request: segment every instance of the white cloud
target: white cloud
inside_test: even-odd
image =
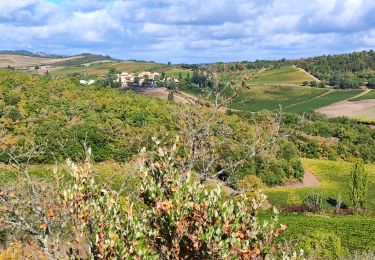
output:
[[[53,4],[43,0],[15,0],[13,1],[0,1],[0,49],[10,48],[14,49],[31,48],[35,50],[58,52],[70,52],[93,51],[127,58],[152,59],[160,61],[191,62],[201,62],[217,60],[252,60],[258,58],[272,58],[314,55],[323,52],[331,53],[375,47],[375,18],[372,14],[375,10],[375,0],[309,0],[305,1],[295,0],[178,0],[118,0],[114,1],[100,0],[80,0],[74,1],[66,0],[59,4]]]

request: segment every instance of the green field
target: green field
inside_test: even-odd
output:
[[[375,90],[372,90],[366,94],[353,99],[348,100],[350,101],[360,101],[364,100],[375,99]]]
[[[182,75],[182,78],[187,78],[188,74],[191,76],[193,72],[189,70],[184,69],[172,68],[173,69],[166,70],[166,75],[170,77],[174,77],[178,78],[181,72]]]
[[[311,172],[316,175],[321,182],[321,186],[298,189],[276,188],[278,189],[271,188],[267,190],[267,194],[271,203],[276,206],[279,207],[296,204],[301,204],[307,195],[313,193],[318,193],[326,200],[331,199],[336,200],[340,195],[346,205],[350,205],[348,194],[348,187],[350,174],[353,164],[351,163],[340,161],[333,161],[310,159],[302,159],[305,170]],[[369,177],[369,181],[368,196],[367,200],[369,209],[375,210],[375,164],[364,165]],[[325,204],[326,208],[334,207],[326,201]]]
[[[311,110],[313,110],[333,104],[342,101],[347,100],[361,93],[363,91],[361,90],[348,90],[344,91],[340,90],[334,90],[325,95],[317,98],[313,98],[305,102],[304,102],[294,105],[285,108],[285,111],[290,112],[300,113],[305,112]]]
[[[334,103],[346,100],[359,94],[363,90],[348,90],[344,91],[340,90],[333,90],[295,86],[278,86],[268,85],[256,86],[254,85],[242,90],[236,98],[235,98],[230,106],[231,109],[243,111],[254,112],[264,110],[269,110],[271,111],[279,109],[280,105],[281,105],[284,111],[289,112],[301,113],[316,109],[333,104]],[[200,95],[199,89],[192,88],[188,89],[181,89],[189,94]]]
[[[328,91],[324,89],[317,89],[305,87],[291,86],[252,86],[248,89],[245,89],[233,102],[231,108],[238,110],[248,111],[273,110],[277,110],[281,104],[283,108],[284,107],[289,106],[296,103],[309,100],[322,94]]]
[[[305,80],[310,81],[314,78],[296,68],[292,67],[285,67],[283,68],[270,70],[259,73],[257,79],[246,82],[246,87],[241,89],[241,91],[229,107],[234,110],[253,112],[264,110],[268,110],[273,111],[278,109],[281,105],[283,110],[289,112],[301,113],[327,106],[337,102],[347,100],[361,93],[362,90],[348,90],[346,91],[323,88],[315,88],[299,86]],[[200,95],[199,89],[190,88],[182,90],[194,95]]]
[[[92,169],[97,175],[99,179],[105,180],[106,183],[110,183],[114,189],[118,190],[121,186],[125,179],[128,185],[126,185],[124,191],[130,193],[126,195],[131,195],[135,192],[134,188],[137,184],[134,183],[138,180],[137,175],[131,174],[135,169],[136,165],[131,163],[103,162],[99,163],[92,163]],[[50,164],[41,164],[37,165],[30,165],[28,168],[28,173],[32,176],[36,178],[52,180],[53,175],[55,174],[54,170],[56,169],[58,174],[67,174],[70,170],[66,164],[60,164],[56,165]],[[18,170],[11,166],[7,165],[0,165],[0,187],[5,184],[11,182],[15,181],[17,176],[21,174]]]
[[[288,225],[287,231],[281,237],[294,238],[302,236],[316,230],[333,231],[341,238],[343,245],[351,251],[373,249],[375,246],[375,220],[373,217],[353,216],[343,216],[317,215],[298,213],[281,213],[279,222]],[[278,189],[271,188],[266,191],[270,203],[279,208],[289,205],[301,204],[304,198],[309,194],[316,193],[323,196],[325,210],[333,209],[333,206],[326,202],[330,199],[335,201],[340,195],[345,204],[350,206],[347,190],[348,191],[349,176],[353,163],[334,161],[307,159],[303,159],[302,161],[306,170],[315,174],[321,182],[321,186],[315,187],[298,189],[276,188]],[[365,168],[369,176],[368,201],[368,207],[371,211],[375,209],[375,165],[366,165]]]
[[[375,248],[375,218],[359,216],[318,216],[302,214],[280,214],[279,218],[279,222],[287,225],[287,228],[285,232],[281,234],[280,239],[287,238],[296,238],[303,239],[304,235],[312,232],[316,230],[331,231],[335,232],[341,239],[342,245],[349,249],[350,252],[367,250]]]
[[[296,84],[300,85],[305,81],[313,81],[314,79],[313,77],[295,67],[285,67],[277,69],[267,70],[256,75],[249,83],[251,84],[260,85],[264,84],[268,85],[287,84]]]

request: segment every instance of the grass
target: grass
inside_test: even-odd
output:
[[[114,189],[119,189],[123,182],[127,179],[128,183],[124,189],[130,193],[134,192],[134,187],[137,180],[137,174],[132,174],[135,169],[135,165],[130,163],[123,164],[115,162],[103,162],[101,163],[92,163],[93,170],[97,175],[99,179],[103,179],[106,183],[110,183]],[[47,164],[43,165],[31,165],[27,168],[30,175],[36,178],[47,179],[51,179],[54,173],[54,169],[57,169],[57,174],[67,174],[69,170],[66,164],[50,165],[52,164]],[[18,174],[22,174],[18,170],[11,166],[7,165],[0,165],[0,187],[5,184],[16,180]]]
[[[375,99],[375,90],[372,90],[366,94],[353,99],[348,100],[350,101],[360,101],[364,100]]]
[[[251,86],[250,88],[243,91],[234,101],[231,108],[239,110],[248,111],[255,112],[253,111],[268,110],[274,110],[278,109],[281,104],[283,108],[284,107],[289,106],[296,103],[309,100],[323,94],[329,90],[323,89],[316,89],[307,87],[287,86]]]
[[[279,214],[279,222],[287,225],[286,232],[282,233],[279,239],[288,238],[298,238],[303,239],[304,234],[309,234],[315,230],[332,231],[336,233],[341,239],[342,244],[352,252],[367,250],[375,248],[375,218],[359,216],[323,216],[300,214]]]
[[[322,216],[309,214],[283,213],[279,216],[280,223],[288,225],[286,232],[281,235],[281,238],[293,238],[300,237],[315,230],[333,231],[341,238],[343,245],[351,251],[373,249],[375,246],[375,217],[353,216],[332,216],[326,215]],[[313,193],[319,194],[323,196],[326,210],[334,207],[327,202],[328,199],[336,200],[340,194],[346,205],[350,204],[348,194],[348,187],[350,172],[354,164],[346,162],[309,159],[301,159],[306,170],[315,174],[321,182],[320,186],[308,188],[296,189],[279,188],[276,190],[271,188],[266,191],[270,203],[279,208],[289,205],[297,204],[301,204],[307,195]],[[369,177],[368,198],[367,196],[368,207],[371,211],[375,209],[375,165],[364,165]]]
[[[298,189],[292,189],[282,188],[274,189],[270,188],[266,192],[269,197],[269,201],[275,206],[280,207],[296,204],[301,204],[306,196],[312,193],[316,193],[322,196],[325,200],[325,208],[334,207],[328,203],[328,199],[336,200],[340,195],[346,205],[350,205],[348,194],[348,191],[350,174],[353,164],[348,162],[308,159],[301,159],[306,170],[311,172],[316,175],[321,182],[321,186]],[[364,166],[368,174],[369,182],[367,202],[369,210],[375,210],[375,165],[369,164]]]
[[[174,77],[179,78],[180,73],[182,74],[182,78],[187,78],[188,74],[190,74],[190,76],[191,76],[193,72],[190,70],[175,68],[171,68],[173,69],[170,69],[166,71],[166,75],[170,77]]]
[[[248,83],[257,85],[268,84],[272,85],[275,84],[296,84],[300,85],[305,81],[313,81],[314,79],[313,77],[306,73],[294,67],[281,67],[283,68],[268,70],[260,73],[252,80]]]
[[[361,93],[363,91],[361,90],[344,90],[346,91],[338,90],[333,90],[325,95],[317,98],[313,98],[305,102],[301,103],[285,108],[286,111],[289,112],[301,113],[306,111],[313,110],[336,103],[342,101],[347,100]]]

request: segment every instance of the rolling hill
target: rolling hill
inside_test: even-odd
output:
[[[308,81],[308,82],[316,80],[313,76],[302,70],[298,68],[290,66],[286,66],[288,67],[284,67],[276,69],[266,70],[259,73],[251,80],[250,80],[249,84],[260,85],[281,85],[285,84],[290,85],[294,84],[298,85],[302,85],[304,81]]]

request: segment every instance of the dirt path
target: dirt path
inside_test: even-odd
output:
[[[321,184],[320,180],[312,173],[308,171],[306,171],[304,175],[304,178],[302,182],[298,182],[287,184],[288,185],[278,186],[271,189],[299,189],[303,188],[320,186]]]
[[[155,97],[166,100],[168,99],[169,91],[167,88],[154,88],[136,87],[133,87],[129,88],[125,88],[122,90],[131,90],[138,93],[146,96],[150,96]],[[185,104],[194,104],[198,99],[192,96],[187,94],[180,91],[176,93],[174,93],[174,100],[176,103]]]
[[[357,98],[366,94],[370,92],[372,90],[370,89],[366,89],[366,90],[355,96],[350,98],[350,99],[347,100],[347,101]]]

